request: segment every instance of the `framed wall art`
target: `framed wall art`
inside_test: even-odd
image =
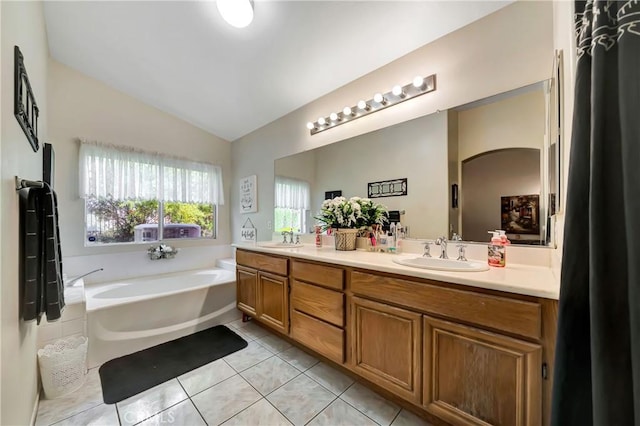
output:
[[[38,127],[39,109],[37,105],[24,63],[24,58],[18,46],[14,46],[14,115],[24,132],[34,152],[37,152],[39,148],[38,133]]]
[[[391,180],[368,183],[368,198],[373,198],[397,196],[407,196],[407,178],[402,178]]]
[[[251,176],[245,177],[240,179],[240,213],[253,213],[258,211],[257,200],[257,178],[256,174]]]

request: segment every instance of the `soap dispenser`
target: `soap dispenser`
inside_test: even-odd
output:
[[[500,231],[488,231],[492,236],[491,240],[488,246],[488,265],[492,267],[505,267],[506,263],[506,259],[505,252],[506,247],[504,242],[500,235]]]

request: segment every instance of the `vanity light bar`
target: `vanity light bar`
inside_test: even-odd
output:
[[[374,97],[366,101],[362,100],[352,107],[347,106],[340,112],[333,112],[326,116],[319,117],[316,121],[307,123],[306,126],[309,130],[311,135],[313,135],[370,114],[419,96],[436,90],[436,75],[434,74],[423,78],[419,76],[413,79],[412,83],[403,86],[395,85],[391,91],[384,93],[376,93]]]

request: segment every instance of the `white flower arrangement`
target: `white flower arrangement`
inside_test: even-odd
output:
[[[169,245],[163,244],[158,245],[149,247],[147,251],[151,260],[167,259],[174,258],[177,253],[178,253],[178,249]]]
[[[320,216],[315,218],[323,223],[323,227],[325,230],[329,228],[342,228],[359,229],[366,228],[375,224],[382,224],[387,221],[386,214],[387,210],[384,205],[378,204],[367,198],[355,197],[348,199],[344,197],[337,197],[330,200],[325,200],[322,205]]]

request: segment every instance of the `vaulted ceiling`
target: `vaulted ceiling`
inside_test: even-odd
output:
[[[121,1],[45,2],[45,16],[51,56],[56,60],[159,109],[183,119],[226,140],[233,141],[342,86],[440,37],[499,9],[512,1],[259,1],[255,2],[255,19],[248,28],[238,29],[229,26],[219,15],[214,1]]]

